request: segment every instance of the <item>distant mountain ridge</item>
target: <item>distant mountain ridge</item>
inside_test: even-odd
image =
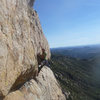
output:
[[[95,56],[100,55],[100,45],[89,45],[85,46],[82,46],[70,47],[56,48],[52,48],[51,50],[52,54],[58,53],[56,54],[60,53],[58,54],[61,55],[59,54],[69,56],[71,57],[83,59],[87,59],[92,57]]]

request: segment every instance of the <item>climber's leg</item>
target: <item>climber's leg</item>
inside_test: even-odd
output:
[[[41,65],[39,65],[38,68],[38,73],[39,73],[41,69]]]
[[[49,60],[43,60],[39,66],[38,67],[38,74],[40,72],[43,67],[43,66],[47,66],[50,67],[50,65],[48,61]]]
[[[46,66],[50,67],[49,61],[47,60],[46,59],[45,64]]]
[[[38,74],[40,72],[43,67],[46,63],[46,61],[44,59],[38,67]]]

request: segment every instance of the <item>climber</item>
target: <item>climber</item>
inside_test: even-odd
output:
[[[46,55],[45,49],[42,48],[42,46],[41,46],[42,50],[42,54],[39,53],[37,56],[38,62],[38,73],[39,73],[45,64],[46,66],[50,67],[49,62],[48,64],[48,60],[46,60],[47,53]]]

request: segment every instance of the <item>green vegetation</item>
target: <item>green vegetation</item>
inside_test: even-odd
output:
[[[100,64],[96,62],[100,62],[100,57],[100,56],[98,56],[86,59],[75,58],[71,57],[65,55],[65,56],[56,52],[57,53],[53,52],[52,53],[51,64],[51,68],[54,72],[57,79],[61,85],[64,92],[68,92],[69,91],[71,95],[70,96],[69,100],[100,100],[100,77],[99,79],[100,73],[99,75],[100,68],[99,66]],[[98,75],[97,73],[98,70]],[[98,58],[99,60],[97,60]]]

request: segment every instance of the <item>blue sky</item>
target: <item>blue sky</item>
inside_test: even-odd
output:
[[[39,16],[43,31],[49,43],[51,48],[54,47],[74,46],[79,45],[98,44],[100,43],[100,0],[36,0],[34,8],[38,12]]]

